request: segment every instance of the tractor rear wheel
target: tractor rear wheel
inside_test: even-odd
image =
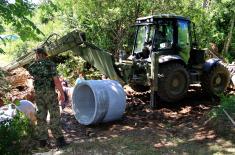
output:
[[[229,72],[226,67],[221,64],[218,64],[212,68],[208,73],[203,73],[202,78],[201,85],[204,92],[209,95],[218,95],[224,92],[226,89],[228,85],[230,80],[230,76]]]
[[[174,102],[179,100],[183,98],[186,93],[188,89],[189,83],[189,77],[188,73],[183,65],[178,63],[166,63],[168,64],[164,64],[160,65],[159,69],[159,73],[158,92],[159,97],[163,100],[169,102]]]

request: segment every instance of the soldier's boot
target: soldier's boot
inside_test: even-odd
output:
[[[65,137],[60,137],[56,139],[56,141],[57,147],[61,148],[68,145],[68,142],[67,144],[64,138]]]

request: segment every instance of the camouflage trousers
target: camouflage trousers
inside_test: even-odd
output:
[[[36,115],[37,119],[37,125],[35,129],[36,131],[35,136],[36,134],[37,139],[42,140],[44,140],[48,138],[48,128],[50,128],[54,138],[58,138],[63,136],[62,130],[60,124],[60,111],[58,102],[57,97],[57,95],[54,90],[44,90],[42,91],[36,91],[36,102],[38,110]],[[50,114],[50,124],[47,124],[46,117],[47,119],[48,110]]]

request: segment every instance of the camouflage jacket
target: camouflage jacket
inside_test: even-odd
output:
[[[48,59],[43,59],[45,60],[36,61],[33,63],[28,67],[28,72],[29,70],[30,75],[34,77],[34,88],[36,91],[49,90],[54,90],[55,88],[53,77],[58,75],[57,74],[56,68],[54,63]]]

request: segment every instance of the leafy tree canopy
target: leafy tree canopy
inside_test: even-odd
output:
[[[30,19],[32,17],[33,13],[34,10],[36,6],[31,3],[27,0],[15,0],[15,2],[10,4],[8,0],[0,0],[0,33],[1,33],[5,32],[6,24],[9,28],[10,25],[12,31],[18,34],[23,41],[31,39],[38,39],[38,34],[43,34],[38,28]],[[0,49],[0,53],[3,53],[3,51],[4,50]]]
[[[0,0],[0,16],[3,20],[0,23],[0,32],[4,32],[4,24],[11,25],[13,30],[18,30],[16,31],[24,41],[33,38],[33,39],[37,39],[37,34],[42,30],[47,36],[51,33],[55,32],[61,34],[77,29],[83,30],[86,34],[88,40],[94,43],[98,46],[115,54],[120,48],[130,52],[132,49],[134,30],[132,26],[134,24],[137,17],[145,16],[153,14],[173,14],[182,15],[190,18],[196,25],[196,34],[200,47],[206,47],[210,42],[214,42],[219,46],[219,50],[222,51],[227,40],[232,40],[233,42],[227,44],[235,47],[235,34],[231,23],[234,16],[235,4],[235,0],[152,0],[148,1],[144,0],[133,1],[121,0],[112,1],[108,0],[97,1],[91,0],[43,0],[38,7],[32,4],[27,0],[16,0],[16,3],[12,4],[7,3],[6,0]],[[233,31],[233,35],[227,35]],[[30,22],[34,20],[34,24]]]

